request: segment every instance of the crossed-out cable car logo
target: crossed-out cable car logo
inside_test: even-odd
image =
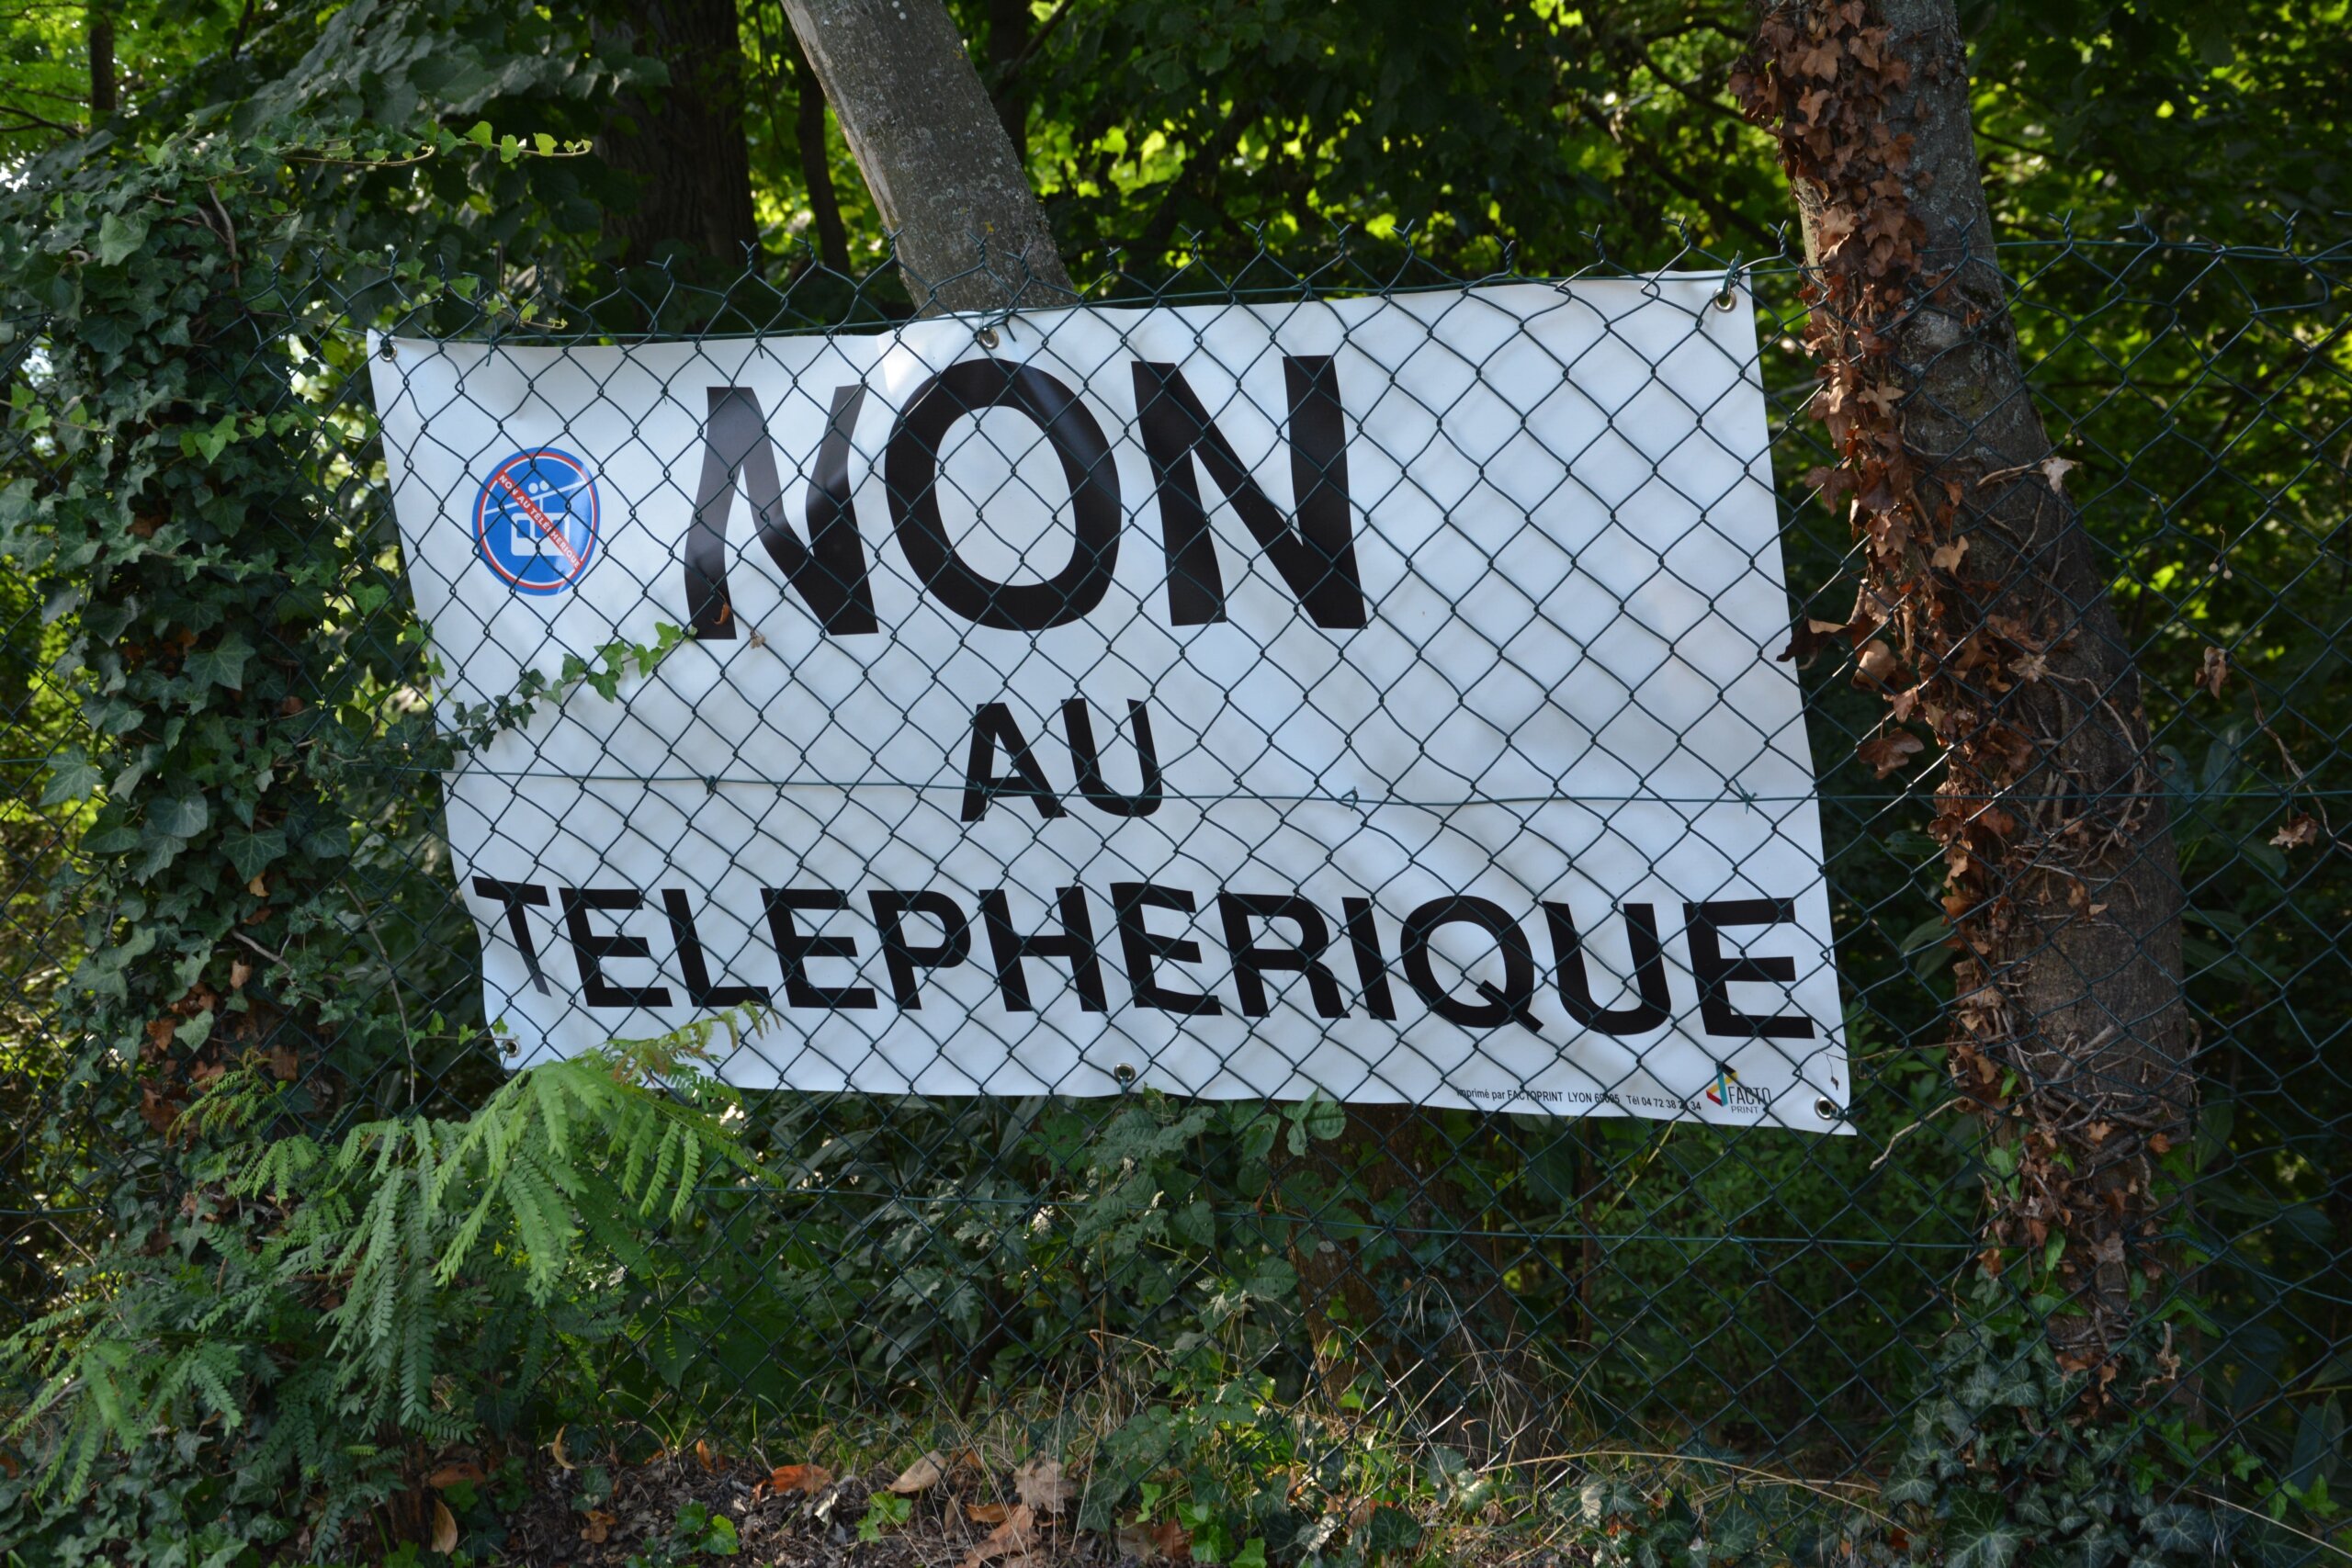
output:
[[[580,459],[557,448],[546,447],[517,452],[501,461],[483,483],[476,502],[473,524],[480,557],[489,569],[517,592],[539,595],[558,593],[577,584],[594,562],[598,546],[599,502],[594,478]]]

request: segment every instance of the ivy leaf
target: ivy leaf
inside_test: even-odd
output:
[[[43,807],[85,799],[99,784],[103,776],[101,771],[90,761],[80,749],[74,748],[62,752],[51,761],[50,781],[39,802]]]
[[[145,219],[109,213],[102,220],[98,232],[96,256],[101,265],[111,266],[119,265],[143,244],[148,233],[149,226]]]
[[[233,690],[242,690],[243,670],[254,650],[241,635],[233,631],[216,647],[190,650],[182,667],[188,677],[207,685],[216,685]]]
[[[184,430],[179,437],[181,449],[187,456],[202,457],[208,464],[216,462],[236,434],[238,422],[237,414],[232,412],[224,415],[210,427],[198,426]]]
[[[1399,1508],[1381,1504],[1373,1509],[1362,1532],[1363,1548],[1367,1556],[1375,1560],[1409,1553],[1419,1545],[1423,1533],[1422,1528],[1411,1515]]]
[[[287,853],[288,846],[285,833],[279,829],[234,831],[225,837],[224,846],[239,875],[249,882]]]
[[[201,794],[187,793],[167,796],[155,804],[150,813],[150,824],[157,831],[180,840],[188,839],[202,831],[210,822],[209,805]]]
[[[2027,1540],[2023,1529],[2008,1517],[1999,1499],[1982,1493],[1963,1493],[1953,1502],[1953,1528],[1947,1539],[1947,1568],[2013,1568],[2022,1558]]]

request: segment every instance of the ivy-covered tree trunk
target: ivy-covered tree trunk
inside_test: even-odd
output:
[[[1965,55],[1951,0],[1883,0],[1876,17],[1858,0],[1800,0],[1768,9],[1744,88],[1752,113],[1776,129],[1817,281],[1810,345],[1822,366],[1821,412],[1844,463],[1821,476],[1826,497],[1850,496],[1865,580],[1848,625],[1801,630],[1801,647],[1842,633],[1858,652],[1857,680],[1889,700],[1882,729],[1860,749],[1883,777],[1941,762],[1933,833],[1945,848],[1957,990],[1950,1063],[1960,1091],[1995,1129],[2000,1183],[1987,1236],[1986,1267],[2042,1260],[2054,1236],[2063,1305],[2046,1323],[2063,1371],[2102,1370],[2136,1323],[2134,1276],[2159,1273],[2153,1160],[2182,1137],[2194,1103],[2190,1031],[2180,987],[2180,882],[2132,653],[2111,606],[2100,558],[2064,488],[2071,463],[2053,451],[2022,369],[1975,160]]]

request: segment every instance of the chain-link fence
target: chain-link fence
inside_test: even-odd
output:
[[[1766,1532],[1871,1502],[1932,1385],[2003,1168],[1947,1065],[1952,981],[1931,753],[1884,776],[1855,754],[1886,708],[1854,646],[1777,662],[1792,622],[1849,623],[1859,545],[1812,490],[1825,446],[1795,259],[1677,256],[1695,283],[1450,277],[1374,249],[1102,284],[1087,303],[1158,312],[905,324],[895,277],[626,288],[594,299],[405,276],[334,293],[260,288],[244,336],[209,345],[276,395],[242,413],[300,432],[302,530],[337,568],[328,654],[256,622],[242,658],[309,682],[284,708],[347,716],[341,818],[183,823],[262,913],[221,925],[240,1007],[209,972],[148,1031],[144,1062],[71,1029],[68,977],[130,965],[137,911],[96,919],[76,863],[136,851],[92,795],[133,753],[99,676],[56,677],[61,649],[109,607],[57,570],[6,575],[6,1216],[7,1299],[28,1320],[83,1290],[91,1249],[170,1185],[174,1119],[223,1061],[265,1059],[313,1122],[468,1107],[546,1042],[754,1002],[773,1011],[736,1068],[758,1178],[712,1176],[693,1215],[631,1263],[589,1362],[603,1417],[682,1438],[1003,1427],[1136,1483],[1212,1441],[1292,1476],[1393,1450],[1457,1496],[1522,1462],[1538,1481],[1492,1507],[1593,1529],[1655,1506],[1641,1477],[1754,1495]],[[2064,237],[2007,247],[2019,348],[2136,661],[2178,852],[2197,1095],[2145,1290],[2179,1372],[2164,1416],[2218,1497],[2326,1537],[2351,1348],[2341,1165],[2352,891],[2339,831],[2352,504],[2352,377],[2344,249]],[[995,712],[967,682],[919,765],[891,746],[920,695],[848,648],[861,634],[1026,692]],[[24,507],[62,461],[40,322],[14,335],[6,478]],[[347,844],[334,917],[272,924],[273,853],[326,833]],[[1146,628],[1070,657],[1000,610],[1022,592],[1046,625],[1081,600]],[[1745,318],[1716,297],[1754,299],[1770,496],[1737,441]],[[1105,504],[1144,593],[1084,546],[1090,485],[1126,464]],[[596,567],[630,599],[611,624],[565,621]],[[1396,645],[1350,690],[1333,653],[1386,622]],[[994,875],[910,863],[923,843],[990,849]],[[960,584],[978,598],[931,644],[906,629]],[[1271,1038],[1298,1078],[1232,1068],[1234,1043]],[[1424,622],[1376,592],[1390,557],[1429,595]],[[1756,667],[1694,691],[1719,633]],[[331,987],[294,985],[306,943],[341,953]],[[436,642],[475,650],[429,682],[418,604]],[[214,626],[195,625],[169,659],[220,658]],[[1225,664],[1193,657],[1207,627],[1248,645]],[[1623,772],[1613,795],[1545,750]],[[1835,953],[1798,948],[1816,899]],[[616,718],[654,688],[692,705]],[[1583,509],[1581,558],[1547,508]]]

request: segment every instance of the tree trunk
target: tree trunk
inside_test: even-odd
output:
[[[89,85],[89,125],[94,131],[116,113],[119,102],[115,57],[115,30],[110,13],[103,5],[91,5],[86,17],[86,47]]]
[[[1944,752],[1934,832],[1945,847],[1958,989],[1951,1066],[1961,1089],[2018,1160],[2016,1186],[1995,1205],[1985,1262],[1998,1269],[2006,1248],[2037,1269],[2051,1235],[2066,1241],[2058,1278],[2070,1302],[2048,1325],[2063,1366],[2081,1371],[2104,1363],[2133,1326],[2131,1272],[2158,1270],[2151,1160],[2182,1137],[2195,1103],[2191,1039],[2179,978],[2182,889],[2132,652],[2113,611],[2100,554],[2080,523],[2024,376],[1976,164],[1965,56],[1951,0],[1881,0],[1877,9],[1803,0],[1765,8],[1757,50],[1736,83],[1754,117],[1778,130],[1818,290],[1810,343],[1822,365],[1821,409],[1844,464],[1822,477],[1826,496],[1851,492],[1866,580],[1846,635],[1860,654],[1858,682],[1888,696],[1887,723],[1861,752],[1885,777],[1925,749],[1909,727],[1926,726]],[[1818,625],[1799,630],[1798,652],[1824,640]]]
[[[796,127],[797,151],[818,241],[818,254],[824,267],[845,276],[850,267],[846,233],[833,181],[826,132],[829,108],[822,85],[804,51],[795,47],[794,58],[798,91]]]
[[[741,51],[734,0],[647,0],[634,11],[636,48],[663,62],[670,78],[667,87],[620,101],[602,140],[605,155],[615,167],[638,178],[638,201],[632,209],[607,212],[605,234],[620,243],[623,263],[635,265],[678,248],[718,264],[721,272],[740,267],[759,236],[752,201],[749,155],[742,118]]]
[[[1023,80],[1022,69],[1030,47],[1034,24],[1029,0],[989,0],[987,46],[993,98],[1016,161],[1025,167],[1028,147],[1027,119],[1031,96]]]
[[[1035,194],[953,21],[939,0],[784,0],[788,15],[897,246],[898,258],[922,313],[1035,308],[1069,302],[1074,293]]]
[[[1073,292],[1006,129],[939,0],[785,0],[787,11],[888,226],[917,300],[926,311],[997,310],[1067,302]],[[1458,1325],[1501,1321],[1501,1354],[1465,1326],[1450,1327],[1442,1352],[1409,1333],[1401,1295],[1414,1281],[1410,1257],[1393,1268],[1366,1268],[1351,1228],[1333,1215],[1312,1215],[1298,1251],[1302,1309],[1329,1385],[1345,1385],[1360,1369],[1351,1350],[1323,1360],[1333,1303],[1344,1302],[1363,1344],[1399,1383],[1423,1373],[1476,1385],[1435,1406],[1484,1452],[1503,1451],[1533,1427],[1507,1350],[1515,1307],[1493,1248],[1475,1242],[1463,1255],[1474,1296],[1448,1319]],[[1473,1223],[1459,1183],[1444,1167],[1453,1153],[1426,1112],[1411,1106],[1351,1106],[1346,1136],[1324,1157],[1356,1167],[1364,1197],[1374,1204],[1404,1194],[1409,1224],[1452,1230]]]

